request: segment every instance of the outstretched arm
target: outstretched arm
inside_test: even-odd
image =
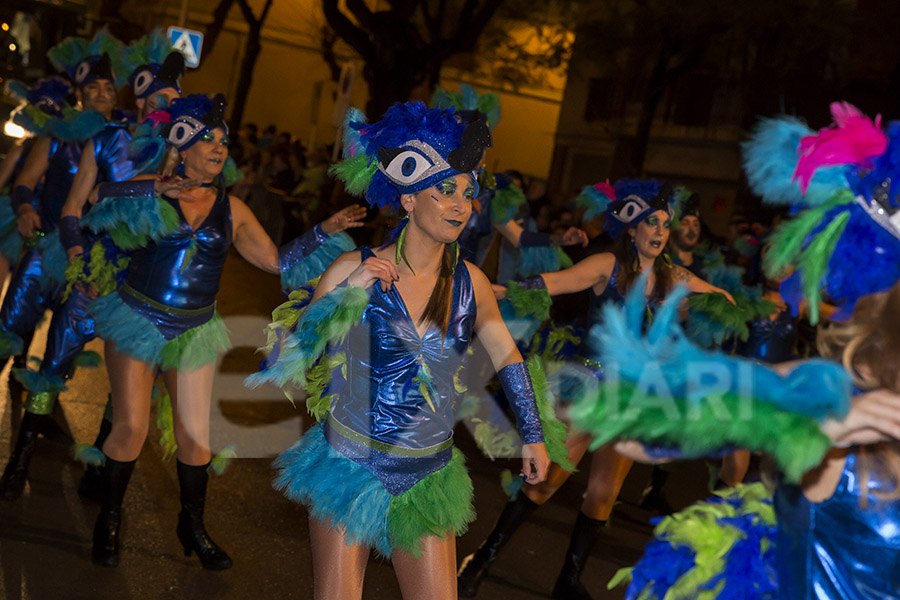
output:
[[[579,292],[608,281],[612,274],[615,264],[615,256],[611,253],[601,253],[589,256],[567,269],[555,272],[542,274],[548,292],[551,296],[556,295]]]
[[[230,200],[234,232],[234,245],[237,250],[249,263],[266,272],[276,274],[280,273],[278,249],[246,204],[236,197],[231,195]]]
[[[493,225],[503,237],[516,247],[555,246],[564,246],[577,245],[586,246],[589,241],[587,234],[579,228],[571,227],[562,235],[525,231],[515,220],[510,220],[503,225]]]
[[[488,279],[479,269],[470,263],[465,262],[474,286],[477,312],[475,330],[490,357],[516,416],[517,426],[525,442],[523,449],[523,471],[529,484],[537,484],[546,478],[550,462],[543,439],[531,382],[521,356],[502,319]]]
[[[718,293],[723,294],[732,304],[736,304],[734,300],[728,292],[709,283],[704,280],[697,277],[692,273],[683,267],[676,265],[672,268],[675,270],[674,274],[675,282],[684,283],[689,290],[694,293]]]

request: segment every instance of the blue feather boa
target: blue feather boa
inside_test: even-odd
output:
[[[41,263],[42,268],[41,273],[41,277],[42,285],[51,286],[64,284],[66,280],[65,276],[68,265],[68,258],[59,238],[59,229],[53,231],[40,239],[39,246],[42,254]]]

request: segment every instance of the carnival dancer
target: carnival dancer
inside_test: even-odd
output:
[[[289,281],[306,268],[297,261],[307,256],[304,237],[288,244],[279,252],[246,206],[215,183],[228,157],[224,97],[191,96],[173,101],[167,110],[172,121],[163,129],[170,147],[163,163],[163,176],[140,176],[131,181],[101,184],[98,194],[99,201],[82,221],[92,232],[109,231],[114,242],[135,249],[125,281],[118,290],[96,299],[88,309],[96,321],[97,335],[105,340],[105,353],[112,391],[113,425],[103,447],[105,462],[102,472],[104,498],[94,531],[92,559],[97,565],[114,566],[119,563],[121,506],[130,477],[148,429],[151,391],[158,365],[172,401],[182,507],[176,532],[187,556],[196,551],[205,569],[227,569],[233,564],[229,556],[209,538],[204,528],[203,515],[210,459],[209,420],[213,373],[217,354],[230,346],[222,320],[215,311],[215,299],[224,262],[231,243],[252,264]]]
[[[429,109],[419,102],[391,106],[381,121],[368,125],[359,111],[351,111],[345,123],[345,161],[332,169],[352,193],[363,195],[372,205],[401,208],[409,215],[390,243],[378,249],[365,248],[342,256],[321,277],[312,304],[301,314],[285,305],[269,332],[281,334],[268,360],[268,368],[252,378],[252,383],[307,384],[309,408],[323,420],[277,459],[277,485],[288,497],[309,506],[315,598],[361,598],[366,561],[371,549],[391,559],[405,598],[454,598],[455,539],[472,519],[472,487],[458,450],[452,448],[454,377],[475,332],[485,345],[512,404],[523,441],[523,474],[531,485],[542,481],[549,463],[540,416],[550,409],[536,397],[527,368],[504,326],[488,280],[474,265],[458,258],[457,241],[478,190],[474,172],[490,140],[490,131],[481,119],[461,120],[451,110]]]
[[[764,264],[770,277],[782,275],[788,266],[796,269],[781,285],[781,293],[795,314],[805,301],[814,322],[824,293],[839,306],[830,325],[819,329],[819,352],[836,362],[822,366],[808,361],[781,366],[795,380],[783,385],[772,378],[752,388],[755,407],[738,429],[732,421],[700,419],[699,425],[678,423],[661,427],[658,418],[642,418],[640,423],[610,425],[604,396],[586,403],[577,420],[604,440],[638,440],[618,443],[621,450],[644,461],[678,453],[704,454],[735,443],[772,453],[782,470],[773,505],[761,497],[749,498],[744,490],[701,505],[660,524],[661,539],[652,542],[643,561],[625,577],[634,577],[626,598],[734,597],[742,589],[758,598],[790,600],[872,600],[898,597],[900,552],[900,390],[896,367],[900,345],[894,324],[900,316],[900,202],[893,182],[898,175],[895,157],[900,145],[900,123],[890,123],[886,131],[847,103],[831,104],[835,124],[816,133],[790,116],[762,121],[745,147],[745,168],[754,190],[770,203],[791,204],[793,218],[779,226],[772,239]],[[697,355],[677,341],[652,348],[636,329],[627,327],[633,340],[601,331],[600,336],[645,351],[672,383],[679,367],[666,358],[674,349],[683,361]],[[710,354],[705,358],[734,371],[739,359]],[[703,518],[704,536],[715,543],[705,544],[684,534],[698,525]],[[733,388],[719,391],[730,409],[742,393]],[[678,341],[679,332],[664,326],[666,330],[647,334]],[[851,377],[857,393],[847,407]],[[772,388],[779,388],[781,397],[772,398]],[[835,369],[846,381],[826,372]]]
[[[70,39],[50,51],[50,58],[74,80],[77,86],[76,94],[85,112],[59,130],[59,137],[41,137],[34,144],[13,189],[12,202],[18,216],[17,227],[23,238],[29,242],[11,280],[0,310],[0,357],[27,352],[25,341],[30,339],[37,324],[47,309],[53,307],[64,281],[66,261],[57,239],[63,203],[78,169],[79,159],[86,139],[102,130],[113,115],[116,99],[116,88],[111,55],[117,56],[122,44],[101,30],[92,41]],[[38,435],[53,425],[50,415],[53,405],[50,394],[29,395],[13,452],[0,479],[0,491],[5,499],[18,499],[24,488],[28,466]],[[38,198],[33,194],[42,177],[44,182]]]
[[[722,293],[730,300],[728,293],[701,280],[682,267],[675,266],[664,252],[673,215],[671,186],[652,180],[621,179],[613,185],[601,184],[593,187],[606,201],[605,227],[616,240],[615,251],[590,256],[566,270],[534,276],[497,290],[500,295],[508,295],[514,305],[525,295],[554,295],[591,290],[591,318],[599,317],[599,308],[608,303],[620,304],[640,273],[647,271],[649,279],[645,292],[652,303],[657,302],[678,282],[683,282],[694,293]],[[553,598],[590,598],[580,580],[580,576],[592,547],[609,517],[612,507],[632,463],[609,447],[603,447],[593,455],[586,494],[575,524],[563,568],[554,586]],[[483,577],[501,549],[520,525],[564,483],[572,472],[554,464],[545,483],[522,489],[507,504],[494,529],[476,552],[463,560],[458,574],[459,594],[465,597],[474,596]],[[566,441],[569,462],[576,465],[587,450],[592,436],[582,433],[571,433]],[[602,367],[587,365],[591,372],[588,378],[602,378]],[[573,398],[561,397],[564,402]]]
[[[74,121],[83,115],[71,107],[68,102],[74,88],[60,76],[51,76],[40,80],[30,88],[21,82],[13,80],[6,83],[6,93],[22,102],[10,115],[10,122],[22,128],[24,135],[9,150],[0,164],[0,206],[0,280],[5,280],[11,269],[17,262],[22,252],[23,240],[16,226],[17,215],[12,208],[10,194],[35,141],[44,135],[66,140],[72,136]],[[40,181],[32,192],[32,196],[41,197]],[[102,118],[96,113],[94,122]]]

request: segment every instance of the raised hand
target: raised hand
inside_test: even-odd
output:
[[[362,227],[364,224],[361,219],[365,218],[367,212],[366,208],[360,205],[353,205],[337,212],[321,223],[322,230],[329,235],[343,231],[349,228]]]
[[[362,262],[348,277],[348,284],[353,286],[360,287],[367,289],[377,282],[380,282],[382,291],[388,291],[395,281],[399,280],[399,273],[394,263],[387,259],[375,257],[370,257]]]

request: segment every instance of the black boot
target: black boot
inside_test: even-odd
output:
[[[465,557],[461,563],[458,573],[458,596],[469,598],[475,596],[481,581],[501,549],[522,523],[524,523],[539,506],[528,498],[525,494],[519,491],[516,496],[507,503],[494,528],[475,553]]]
[[[555,584],[551,598],[555,600],[592,600],[590,595],[580,581],[580,577],[588,557],[606,521],[591,519],[579,511],[575,524],[563,568]]]
[[[46,415],[39,415],[26,411],[21,422],[14,450],[6,466],[0,482],[0,495],[7,500],[17,500],[23,493],[27,477],[29,463],[39,435],[43,429],[45,421],[50,418]]]
[[[117,566],[119,562],[121,519],[122,515],[122,505],[125,493],[137,460],[122,462],[106,457],[105,464],[102,468],[102,484],[103,500],[100,512],[96,521],[93,535],[92,562],[98,565],[112,567]]]
[[[78,492],[80,496],[86,500],[101,504],[103,500],[102,485],[102,466],[88,465],[79,483]],[[100,429],[97,437],[93,445],[97,449],[102,451],[103,445],[111,430],[112,423],[105,418],[101,422]]]
[[[208,475],[208,465],[191,466],[178,461],[177,470],[181,493],[181,501],[182,509],[180,513],[176,532],[185,552],[185,556],[190,556],[192,552],[196,552],[204,568],[210,570],[223,570],[232,567],[232,559],[208,536],[203,523],[203,517]]]
[[[672,514],[673,510],[666,500],[664,493],[664,487],[669,475],[669,471],[657,466],[653,470],[650,485],[644,490],[640,504],[640,508],[658,513],[664,515]]]

